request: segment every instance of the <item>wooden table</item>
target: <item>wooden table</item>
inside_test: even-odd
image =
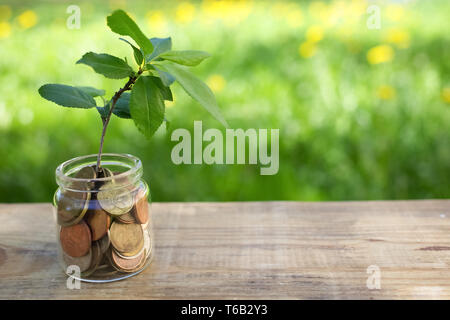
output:
[[[122,281],[105,284],[82,283],[80,291],[66,289],[66,277],[60,270],[56,260],[55,228],[51,204],[0,204],[0,298],[51,299],[121,299],[125,298],[160,299],[335,299],[450,298],[450,200],[426,200],[421,201],[337,202],[310,203],[303,202],[177,203],[153,203],[152,210],[155,228],[156,257],[151,266],[138,276]],[[374,288],[375,281],[366,282],[369,276],[375,278],[378,267],[381,289]]]

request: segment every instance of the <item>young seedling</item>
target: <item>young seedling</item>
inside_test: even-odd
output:
[[[126,36],[134,40],[135,44],[124,38],[118,38],[131,46],[137,67],[137,71],[130,66],[125,60],[105,53],[98,54],[91,52],[85,54],[76,64],[85,64],[91,67],[96,72],[110,79],[128,79],[124,86],[117,90],[110,100],[104,99],[105,91],[90,87],[65,85],[61,84],[45,84],[39,88],[39,94],[44,98],[61,106],[87,109],[96,107],[103,125],[96,167],[97,172],[101,172],[101,159],[104,140],[107,128],[113,114],[120,118],[133,119],[136,127],[149,139],[165,120],[165,100],[173,101],[172,93],[170,87],[175,81],[179,83],[186,93],[197,101],[219,121],[227,127],[227,123],[221,114],[214,96],[209,87],[182,66],[196,66],[209,56],[205,51],[185,50],[181,51],[173,50],[171,38],[147,38],[134,21],[122,10],[117,10],[107,17],[107,24],[112,31],[122,36]],[[95,97],[101,97],[104,106],[97,106]]]

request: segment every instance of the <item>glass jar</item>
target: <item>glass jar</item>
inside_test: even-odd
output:
[[[54,212],[56,220],[58,250],[59,260],[65,273],[83,281],[92,282],[106,282],[124,279],[140,273],[151,262],[153,255],[153,240],[152,221],[149,209],[150,192],[147,184],[142,179],[143,170],[141,161],[132,155],[124,154],[103,154],[100,169],[96,171],[97,155],[89,155],[76,158],[67,161],[58,166],[56,170],[56,181],[59,187],[54,196]]]

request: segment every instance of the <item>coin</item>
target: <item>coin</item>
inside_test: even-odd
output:
[[[129,223],[136,223],[136,221],[133,215],[131,212],[127,212],[127,213],[121,215],[117,217],[117,220],[121,222],[122,223],[128,224]]]
[[[102,259],[103,255],[102,255],[100,246],[98,242],[94,242],[90,251],[91,253],[92,251],[92,257],[91,262],[88,269],[83,272],[82,276],[85,277],[92,275],[96,270],[100,263]]]
[[[102,208],[109,213],[116,216],[127,213],[132,209],[133,205],[133,199],[131,194],[128,190],[121,188],[117,186],[112,182],[107,182],[99,188],[100,190],[97,195],[97,198]]]
[[[59,196],[57,200],[57,220],[60,225],[64,226],[68,226],[79,223],[83,217],[88,210],[89,202],[91,195],[89,192],[77,192],[69,190],[64,190]]]
[[[83,220],[79,223],[68,227],[61,227],[60,234],[60,239],[61,245],[65,253],[72,257],[81,257],[87,254],[91,247],[91,239],[92,239],[90,230],[87,224]]]
[[[108,229],[107,234],[97,241],[98,242],[100,246],[101,252],[103,255],[106,252],[110,245],[109,235],[109,231]]]
[[[146,259],[149,256],[152,250],[152,244],[150,235],[147,229],[143,229],[144,235],[144,246],[146,254]]]
[[[142,259],[140,264],[133,269],[132,270],[128,270],[125,272],[131,273],[136,272],[140,270],[142,270],[145,265],[147,261],[148,254],[145,249],[144,252],[144,258]]]
[[[91,180],[95,179],[97,175],[94,167],[92,166],[86,166],[82,168],[74,175],[74,178],[87,180]],[[79,190],[89,190],[93,188],[94,186],[94,182],[92,181],[87,182],[85,181],[75,181],[74,183],[78,191]]]
[[[124,224],[117,222],[113,222],[110,231],[110,239],[112,246],[124,256],[132,256],[140,252],[144,244],[143,231],[140,225],[136,224]]]
[[[149,222],[148,220],[145,224],[141,224],[142,229],[143,227],[144,233],[147,228],[148,228]]]
[[[108,213],[106,212],[97,204],[93,210],[89,210],[86,216],[86,221],[90,228],[92,233],[92,240],[95,241],[105,236],[110,227],[111,219]]]
[[[73,257],[69,255],[63,251],[62,253],[63,259],[67,267],[72,265],[76,265],[80,268],[80,272],[82,272],[86,270],[90,267],[92,259],[92,250],[89,250],[87,254],[83,256],[79,257]]]
[[[133,255],[127,256],[120,253],[120,252],[113,248],[113,249],[118,256],[124,259],[133,259],[141,255],[145,248],[145,242],[144,240],[144,245],[141,249],[140,251]]]
[[[141,224],[145,224],[148,220],[148,212],[149,208],[147,200],[147,197],[145,196],[145,192],[143,189],[139,189],[135,199],[136,203],[133,209],[133,212],[137,222]]]
[[[121,271],[125,272],[129,272],[132,271],[142,264],[142,261],[145,260],[145,254],[144,250],[141,254],[134,258],[130,259],[125,259],[117,255],[117,254],[113,249],[111,252],[111,257],[115,267]]]

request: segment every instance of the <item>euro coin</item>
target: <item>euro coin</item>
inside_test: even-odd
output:
[[[87,254],[83,256],[79,257],[73,257],[69,255],[64,252],[62,252],[64,263],[65,261],[66,267],[68,267],[72,265],[78,266],[80,268],[80,272],[84,272],[85,271],[91,266],[92,256],[92,250],[89,250]]]
[[[109,235],[109,231],[108,229],[107,234],[97,241],[99,243],[102,255],[103,254],[105,254],[108,249],[110,245]]]
[[[108,213],[106,212],[97,204],[95,210],[89,210],[86,215],[86,221],[89,226],[91,230],[92,236],[92,240],[95,241],[100,239],[105,236],[110,227],[111,219]]]
[[[143,260],[145,260],[145,252],[143,252],[139,255],[138,256],[131,259],[125,259],[121,257],[113,250],[112,249],[111,256],[111,257],[115,267],[119,270],[123,272],[130,272],[134,270],[139,266],[141,265]]]
[[[61,227],[60,234],[60,240],[63,251],[67,254],[72,257],[81,257],[87,255],[91,247],[91,241],[92,239],[90,230],[87,224],[83,220],[79,223],[68,227]]]
[[[112,246],[124,256],[133,256],[140,252],[144,244],[143,230],[140,225],[136,224],[123,224],[119,222],[113,222],[110,231],[110,239]]]
[[[79,179],[84,179],[81,181],[75,181],[74,184],[78,191],[79,190],[89,190],[93,188],[94,186],[94,181],[84,181],[87,180],[92,180],[96,178],[97,176],[95,169],[93,166],[85,166],[75,173],[74,178]]]
[[[117,220],[121,222],[122,223],[128,224],[131,223],[136,223],[136,221],[133,215],[129,212],[124,214],[123,214],[117,217]]]
[[[149,214],[148,215],[149,207],[146,195],[145,197],[145,192],[143,189],[139,189],[135,199],[136,203],[133,209],[134,215],[135,217],[137,222],[141,224],[145,224],[148,220]]]
[[[62,191],[57,199],[57,220],[60,225],[64,226],[68,226],[79,223],[87,211],[89,206],[89,202],[91,195],[89,192],[77,192],[69,190],[64,190],[66,191]]]
[[[124,259],[133,259],[141,255],[145,248],[145,242],[144,240],[144,245],[141,250],[137,253],[131,256],[127,256],[120,253],[120,252],[113,248],[113,249],[118,256]]]
[[[118,216],[124,214],[128,212],[132,209],[133,205],[133,199],[131,193],[127,190],[116,185],[112,182],[107,182],[101,186],[99,191],[97,195],[97,199],[99,202],[101,207],[111,215]]]
[[[101,252],[100,246],[98,242],[94,242],[92,246],[91,253],[92,251],[92,257],[90,265],[88,269],[83,272],[82,276],[85,277],[92,275],[96,270],[100,263],[103,256]]]

